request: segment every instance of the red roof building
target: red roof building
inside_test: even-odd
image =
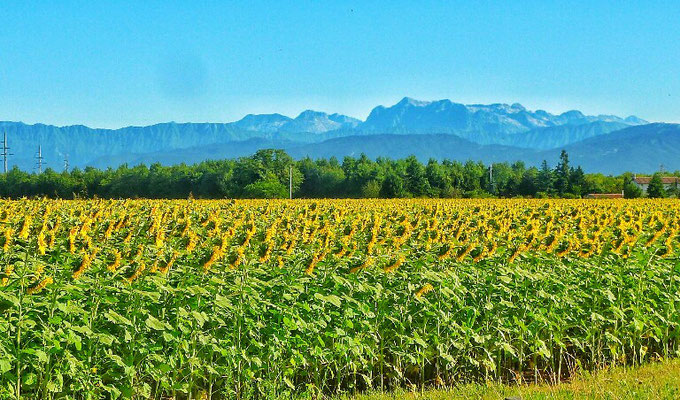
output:
[[[671,176],[661,177],[662,184],[667,185],[673,185],[677,183],[680,185],[680,178]],[[633,180],[636,184],[641,185],[648,185],[653,177],[639,177],[635,176]]]
[[[622,193],[593,193],[585,196],[585,198],[590,199],[619,199],[624,198],[624,194]]]
[[[665,176],[660,178],[665,189],[670,189],[676,187],[680,187],[680,177],[669,176]],[[637,185],[643,192],[643,193],[647,193],[647,190],[652,177],[648,176],[641,176],[643,177],[634,176],[633,183]]]

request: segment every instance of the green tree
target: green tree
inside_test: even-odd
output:
[[[480,162],[439,161],[432,159],[425,166],[414,157],[397,160],[382,157],[372,160],[363,154],[358,158],[346,157],[341,165],[336,158],[314,160],[307,158],[296,161],[282,150],[266,149],[258,151],[254,155],[233,160],[211,160],[192,165],[165,166],[161,164],[139,165],[132,168],[125,164],[104,170],[88,167],[83,170],[76,168],[58,173],[49,169],[40,174],[30,174],[14,168],[6,174],[0,175],[0,197],[13,198],[43,196],[62,198],[85,197],[118,198],[186,198],[191,194],[197,198],[288,197],[289,170],[293,170],[293,197],[445,197],[489,197],[489,167]],[[569,160],[564,152],[558,168],[551,170],[545,160],[540,170],[534,167],[527,169],[523,162],[497,163],[493,165],[494,195],[502,197],[555,195],[556,175],[563,175]],[[616,177],[599,174],[585,174],[579,167],[568,169],[569,187],[559,194],[563,197],[594,192],[604,193],[620,192],[626,183],[627,196],[634,196],[637,189],[632,186],[630,175]],[[666,196],[678,192],[671,189],[664,192]]]
[[[639,186],[634,183],[632,174],[628,172],[622,175],[623,183],[623,190],[624,198],[638,198],[642,196],[642,190]]]
[[[403,180],[395,172],[391,171],[386,174],[385,179],[382,184],[380,191],[380,197],[387,198],[395,198],[404,197],[404,189]]]
[[[280,182],[274,174],[268,174],[268,175],[246,186],[244,190],[245,197],[250,198],[264,198],[268,199],[279,198],[287,198],[289,195],[289,188]]]
[[[536,179],[537,192],[549,193],[552,192],[553,182],[553,174],[548,165],[547,161],[543,160],[542,164]]]
[[[560,156],[560,161],[556,167],[555,172],[555,180],[554,185],[555,189],[559,195],[562,195],[569,192],[570,186],[570,170],[568,154],[565,150],[562,150]]]
[[[538,182],[539,172],[534,166],[525,171],[522,177],[519,185],[517,190],[517,194],[524,196],[535,196],[538,191]]]
[[[430,190],[430,185],[427,178],[425,169],[415,156],[410,156],[405,160],[406,166],[406,190],[410,192],[415,197],[427,196]]]
[[[358,159],[351,157],[345,157],[343,161],[342,168],[345,175],[345,193],[351,197],[367,197],[365,192],[366,186],[370,181],[372,186],[377,185],[377,189],[374,194],[376,198],[379,194],[382,179],[379,175],[379,171],[375,162],[368,158],[365,154],[361,154]]]
[[[589,189],[585,178],[585,174],[582,168],[580,166],[576,168],[571,168],[569,174],[570,179],[569,184],[569,192],[577,196],[581,196],[588,193],[587,189]]]
[[[482,188],[487,186],[488,180],[488,171],[486,166],[480,162],[467,161],[463,166],[462,175],[462,189],[465,191],[474,193],[483,191]]]
[[[678,178],[675,178],[675,180],[671,186],[667,189],[666,190],[666,196],[676,198],[680,197],[680,185],[678,181]]]
[[[661,173],[657,172],[652,177],[648,186],[647,191],[647,196],[650,198],[661,198],[666,197],[665,189],[663,185]]]
[[[308,198],[324,198],[339,197],[343,195],[343,184],[345,180],[345,174],[336,159],[312,161],[309,157],[297,162],[297,166],[303,176],[303,180],[299,190],[298,196]]]
[[[361,193],[362,197],[367,198],[379,198],[380,196],[381,186],[380,182],[375,180],[371,180],[367,182],[362,186]]]

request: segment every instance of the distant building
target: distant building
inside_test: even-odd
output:
[[[624,196],[623,192],[619,193],[594,193],[588,194],[584,197],[587,199],[619,199],[624,198]]]
[[[680,177],[666,176],[661,178],[662,183],[665,190],[671,189],[676,187],[680,187]],[[643,193],[647,193],[647,189],[652,178],[652,177],[648,176],[640,177],[634,175],[633,183],[637,185],[643,192]]]

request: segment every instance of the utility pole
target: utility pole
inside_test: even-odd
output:
[[[14,154],[8,153],[9,148],[7,145],[7,135],[5,131],[4,133],[3,144],[2,148],[2,152],[1,154],[3,158],[4,171],[5,175],[8,171],[8,168],[7,157]]]
[[[68,172],[69,169],[69,165],[68,154],[65,154],[64,159],[64,171],[67,172]]]
[[[289,199],[292,199],[292,164],[289,169]]]
[[[36,157],[37,167],[40,175],[42,173],[43,159],[41,148],[41,145],[39,145],[39,146],[38,152]]]
[[[493,164],[490,164],[489,167],[489,182],[490,192],[493,194],[495,191],[495,187],[493,179]]]

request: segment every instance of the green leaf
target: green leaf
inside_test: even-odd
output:
[[[15,306],[18,307],[19,305],[19,301],[18,297],[14,296],[13,294],[7,293],[0,291],[0,297],[6,300],[11,303]]]
[[[288,377],[285,377],[283,378],[286,385],[291,389],[295,389],[295,387],[293,383],[292,383]]]
[[[115,337],[111,335],[107,334],[99,333],[101,334],[97,334],[97,336],[100,342],[105,345],[107,346],[111,346],[115,339]]]
[[[132,322],[128,319],[117,313],[115,311],[109,310],[104,314],[107,319],[115,324],[121,324],[125,325],[132,326]]]
[[[163,323],[154,317],[150,315],[149,315],[145,322],[146,326],[152,329],[157,330],[165,330],[165,327]]]
[[[77,351],[83,350],[82,349],[82,341],[81,337],[74,332],[73,331],[69,331],[68,341],[69,343],[74,345]]]
[[[330,296],[326,296],[326,301],[330,302],[331,303],[337,307],[341,307],[342,303],[342,302],[341,298],[335,295],[328,295]]]
[[[10,360],[6,358],[2,358],[1,360],[0,358],[0,374],[4,373],[12,369],[11,361]]]
[[[198,312],[199,311],[192,311],[191,313],[194,318],[197,322],[200,328],[201,327],[205,324],[206,320],[207,322],[208,317],[206,314]]]
[[[292,330],[298,329],[298,328],[297,324],[288,317],[286,316],[283,317],[283,322],[287,329]]]
[[[317,299],[321,300],[323,302],[329,302],[337,307],[339,307],[342,305],[342,301],[340,297],[333,295],[331,295],[325,296],[319,293],[315,293],[314,297]]]
[[[39,349],[35,351],[35,355],[37,356],[39,362],[42,363],[46,363],[48,360],[47,354],[42,350],[39,350]]]
[[[125,368],[129,367],[127,365],[120,356],[116,355],[117,354],[110,353],[109,356],[111,360],[115,362],[118,366]]]
[[[516,352],[514,348],[508,343],[507,342],[503,342],[501,346],[506,352],[512,354],[510,355],[516,356]]]
[[[227,297],[217,294],[214,302],[215,306],[225,309],[230,309],[234,307]]]
[[[113,400],[118,399],[121,395],[122,394],[120,390],[113,386],[103,386],[104,390],[105,390],[111,395],[111,399]]]
[[[22,377],[23,381],[21,382],[25,385],[30,387],[34,385],[37,381],[37,376],[35,373],[29,372],[31,373],[26,374]]]

